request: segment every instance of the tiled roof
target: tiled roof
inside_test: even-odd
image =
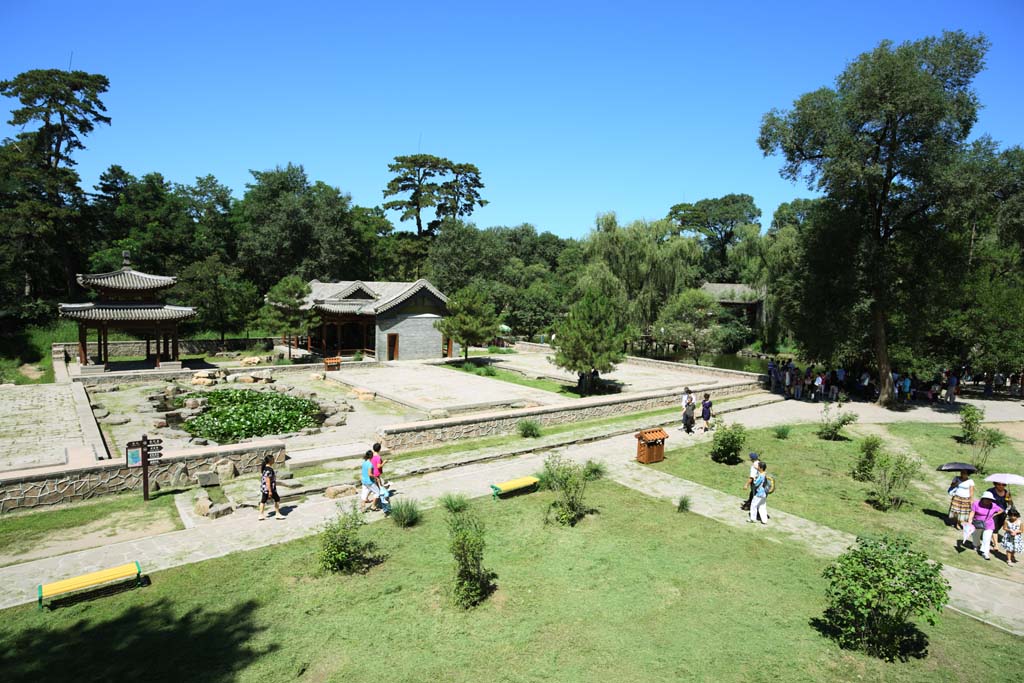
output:
[[[447,297],[424,278],[413,282],[375,282],[349,281],[325,283],[314,280],[310,282],[311,293],[307,299],[306,307],[329,313],[349,313],[363,315],[372,315],[383,312],[405,301],[423,289],[427,289],[444,303],[448,301]],[[376,296],[376,300],[356,299],[347,299],[343,298],[360,288]]]
[[[700,289],[706,292],[715,298],[719,303],[752,303],[763,300],[764,296],[763,293],[745,284],[733,283],[713,283],[709,282],[702,285]]]
[[[129,291],[134,290],[154,290],[169,287],[175,284],[177,278],[168,276],[153,275],[137,271],[130,268],[122,268],[121,270],[100,274],[79,274],[75,277],[81,286],[89,288],[100,288]]]
[[[154,304],[131,303],[91,303],[59,304],[59,309],[61,317],[82,321],[97,321],[120,322],[143,321],[175,321],[187,319],[195,315],[195,309],[188,307]]]

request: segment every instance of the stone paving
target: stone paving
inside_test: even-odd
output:
[[[71,385],[46,384],[17,386],[0,390],[0,472],[10,472],[31,468],[63,465],[66,461],[66,449],[88,447],[76,410]]]

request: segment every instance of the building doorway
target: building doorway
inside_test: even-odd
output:
[[[387,334],[387,361],[399,360],[399,334]]]

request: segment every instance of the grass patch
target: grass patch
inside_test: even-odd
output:
[[[817,438],[814,424],[794,426],[787,440],[779,441],[771,429],[749,430],[746,448],[760,453],[781,488],[769,498],[769,507],[794,514],[855,535],[893,533],[906,535],[918,550],[941,562],[973,571],[1004,577],[1016,577],[1015,573],[1000,562],[980,562],[974,553],[957,554],[953,546],[958,534],[943,523],[950,503],[946,490],[950,477],[927,471],[946,461],[959,459],[952,436],[959,434],[959,427],[901,423],[889,426],[893,434],[907,439],[928,465],[923,468],[922,479],[912,482],[903,505],[898,510],[882,511],[871,505],[873,483],[856,481],[850,474],[860,457],[860,438],[843,441],[828,441]],[[736,496],[738,502],[747,496],[743,487],[748,475],[747,464],[730,465],[714,463],[709,456],[710,443],[668,450],[667,459],[651,466]],[[1021,456],[1008,446],[1002,446],[993,454],[991,462],[1007,466],[1013,457],[1019,464]]]
[[[575,386],[544,378],[531,378],[521,374],[489,365],[477,365],[473,363],[467,363],[453,364],[449,363],[441,366],[453,370],[483,376],[510,383],[559,394],[566,395],[579,398],[580,394],[576,392]]]
[[[605,482],[594,482],[588,500],[602,510],[571,528],[543,524],[543,509],[555,498],[549,492],[472,505],[486,522],[486,567],[497,572],[498,591],[471,612],[450,606],[444,595],[453,571],[443,510],[427,511],[427,522],[415,534],[381,522],[363,527],[359,536],[376,543],[388,558],[364,575],[317,575],[318,539],[313,537],[152,574],[152,586],[43,613],[31,605],[5,610],[0,625],[0,666],[12,680],[71,680],[98,671],[107,680],[134,680],[143,674],[152,681],[370,680],[380,677],[380,660],[365,656],[367,632],[381,642],[406,644],[387,651],[387,678],[396,681],[477,681],[493,679],[497,662],[504,681],[539,680],[538,662],[564,681],[682,680],[818,682],[836,680],[909,681],[1000,680],[1016,665],[1019,639],[947,610],[936,627],[922,626],[930,638],[928,658],[894,665],[838,648],[809,625],[824,610],[824,561],[802,553],[796,544],[768,543],[746,529],[735,529],[695,515],[680,526],[673,507]],[[752,599],[751,574],[735,567],[755,568],[760,601]],[[759,656],[751,656],[750,632],[758,634]],[[189,657],[167,656],[187,650]]]

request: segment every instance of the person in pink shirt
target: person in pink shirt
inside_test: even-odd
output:
[[[973,541],[973,546],[985,560],[990,560],[990,548],[991,540],[995,527],[995,517],[1002,513],[1003,509],[995,503],[994,497],[991,492],[987,491],[973,504],[967,522],[964,527],[962,540],[958,540],[957,545],[958,551],[971,536],[977,536],[980,531],[980,546],[977,539]]]
[[[383,475],[383,464],[388,462],[381,457],[381,451],[382,447],[380,443],[374,443],[372,447],[373,455],[371,459],[371,475],[378,486],[383,490],[389,483],[384,482]]]

